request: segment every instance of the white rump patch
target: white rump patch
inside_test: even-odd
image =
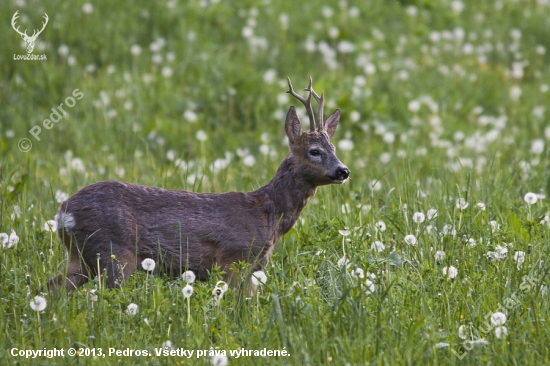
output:
[[[67,232],[71,229],[76,225],[76,222],[73,215],[70,213],[57,213],[55,217],[55,219],[58,228],[64,228]]]

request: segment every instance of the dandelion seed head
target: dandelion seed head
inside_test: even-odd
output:
[[[469,336],[469,327],[466,325],[461,325],[458,329],[458,334],[461,339],[467,339]]]
[[[227,366],[228,364],[228,358],[226,355],[222,354],[217,354],[213,356],[211,360],[211,364],[214,366]]]
[[[469,205],[469,204],[465,199],[460,197],[456,201],[456,208],[462,210],[466,209]]]
[[[417,244],[417,240],[416,236],[415,236],[411,234],[407,234],[404,239],[406,243],[413,246]]]
[[[188,298],[193,294],[194,290],[193,286],[189,284],[187,284],[187,285],[183,287],[182,292],[185,298]]]
[[[369,279],[368,278],[365,282],[366,288],[366,293],[369,295],[375,292],[375,286],[374,282]]]
[[[375,223],[375,228],[380,231],[382,232],[386,231],[386,225],[383,220],[382,222],[381,220]]]
[[[45,298],[41,296],[36,296],[31,300],[30,305],[30,306],[33,310],[38,311],[43,311],[47,306],[47,302]]]
[[[429,208],[427,212],[427,219],[430,220],[431,220],[437,217],[438,213],[438,211],[434,208]]]
[[[262,271],[255,271],[252,276],[251,279],[252,283],[256,286],[265,284],[267,281],[267,275]]]
[[[425,221],[425,217],[424,213],[420,212],[415,212],[412,218],[415,223],[421,223]]]
[[[491,323],[496,326],[497,326],[505,324],[506,320],[507,319],[505,314],[501,312],[495,312],[495,313],[491,315]]]
[[[142,268],[146,271],[150,272],[154,270],[156,264],[154,260],[150,258],[145,258],[141,263]]]
[[[536,194],[532,192],[527,192],[524,197],[524,201],[529,205],[532,205],[536,203],[538,199]]]
[[[506,327],[501,325],[502,326],[497,326],[495,329],[495,333],[496,337],[500,339],[508,334],[508,331]]]
[[[187,270],[189,271],[185,271],[182,275],[182,279],[184,279],[186,283],[191,284],[195,281],[196,277],[195,273],[193,271]]]
[[[364,278],[364,270],[362,268],[356,267],[351,272],[352,277],[357,278]]]
[[[444,267],[442,270],[443,274],[449,278],[450,279],[454,279],[457,275],[458,272],[456,267],[452,266],[448,266],[450,267]]]
[[[371,244],[371,249],[374,250],[379,253],[383,251],[385,249],[385,245],[380,241],[374,241],[372,245]]]
[[[446,257],[446,253],[444,251],[440,250],[439,250],[435,253],[434,257],[436,261],[441,261]]]
[[[130,303],[127,308],[127,313],[132,316],[137,314],[138,312],[138,305],[134,303]]]

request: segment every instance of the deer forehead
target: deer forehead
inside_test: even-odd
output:
[[[298,145],[306,149],[314,146],[328,150],[333,150],[333,145],[331,144],[327,134],[323,131],[306,131],[308,132],[303,132],[301,136],[300,135],[300,140]]]

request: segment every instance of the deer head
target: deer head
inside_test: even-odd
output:
[[[31,53],[33,51],[37,37],[43,31],[47,24],[49,19],[46,12],[44,16],[45,21],[43,24],[42,29],[38,31],[34,29],[32,36],[29,36],[26,34],[27,30],[23,32],[19,31],[19,26],[16,27],[16,21],[18,17],[18,10],[13,16],[11,23],[14,30],[21,35],[21,36],[26,43],[26,48],[28,53]]]
[[[348,168],[340,162],[335,153],[335,147],[330,142],[335,132],[339,122],[340,112],[338,109],[325,121],[323,119],[324,97],[322,92],[320,97],[312,88],[312,80],[310,76],[308,88],[304,90],[310,92],[307,99],[294,92],[290,79],[288,78],[289,89],[287,92],[303,103],[306,108],[308,114],[310,125],[310,131],[302,131],[300,120],[297,115],[294,107],[290,107],[286,119],[285,127],[289,142],[291,152],[300,164],[304,179],[308,180],[312,185],[317,186],[331,184],[339,184],[343,183],[348,179],[350,172]],[[311,104],[311,99],[312,95],[318,103],[318,115],[319,127],[316,126],[314,113]]]

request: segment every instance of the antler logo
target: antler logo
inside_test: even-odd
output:
[[[19,26],[16,27],[16,21],[18,17],[18,11],[16,11],[12,18],[11,23],[13,28],[17,33],[21,35],[21,36],[26,43],[27,54],[33,51],[37,37],[43,31],[47,24],[49,19],[47,13],[43,16],[45,20],[43,23],[42,29],[38,31],[34,29],[32,36],[27,36],[27,29],[23,32],[19,31]]]

